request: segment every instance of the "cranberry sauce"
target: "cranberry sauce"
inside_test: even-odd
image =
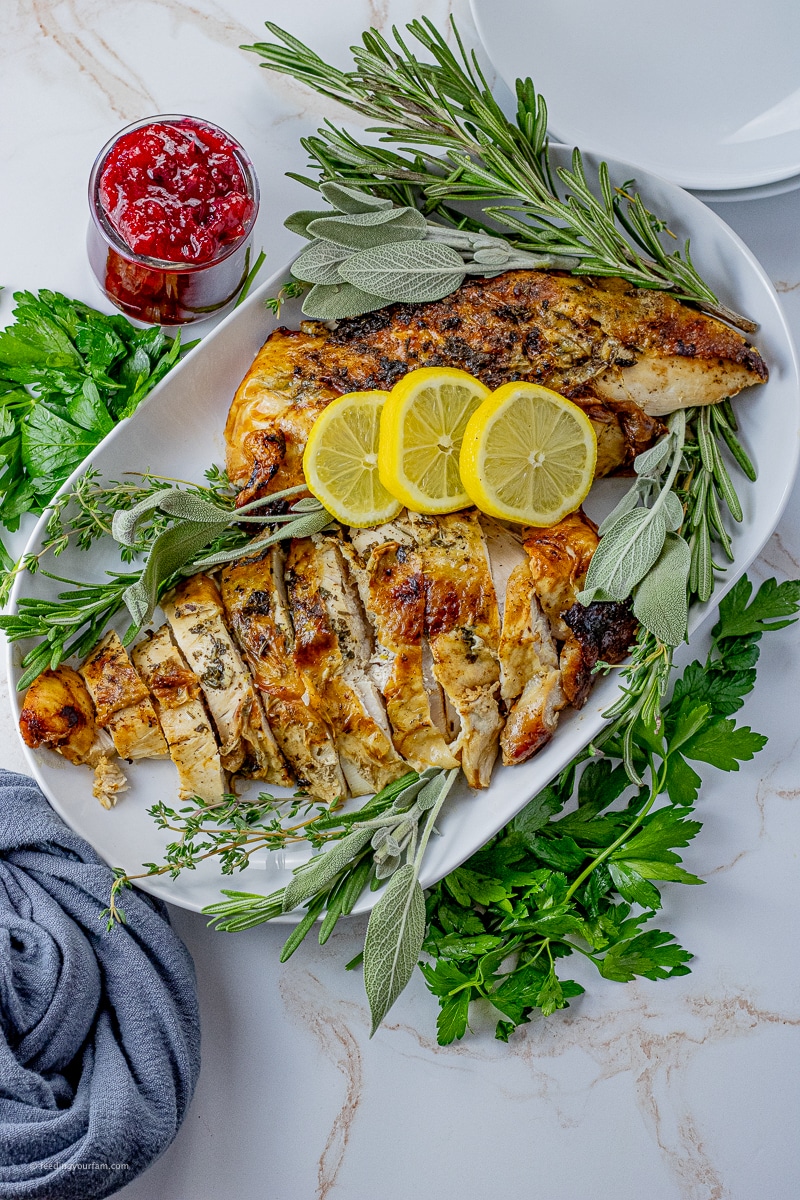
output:
[[[258,189],[252,167],[240,146],[221,129],[191,117],[160,117],[141,122],[118,135],[99,156],[90,182],[90,203],[93,219],[88,248],[95,275],[111,301],[129,315],[150,323],[181,324],[206,317],[231,302],[247,272],[249,249],[246,245],[258,206]]]

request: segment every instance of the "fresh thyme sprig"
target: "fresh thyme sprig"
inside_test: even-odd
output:
[[[579,261],[574,273],[623,277],[638,286],[665,290],[751,332],[755,324],[724,306],[695,270],[687,243],[683,251],[665,248],[663,236],[672,237],[666,223],[649,211],[629,180],[615,189],[603,162],[592,186],[580,151],[574,150],[571,168],[554,168],[547,145],[547,106],[530,79],[517,82],[517,120],[509,121],[492,94],[474,53],[468,54],[451,19],[457,54],[428,18],[408,24],[408,33],[429,53],[433,61],[421,61],[395,28],[393,47],[375,28],[363,35],[362,45],[353,47],[354,69],[346,73],[324,62],[314,51],[270,21],[266,27],[278,41],[245,47],[261,56],[267,69],[286,74],[377,123],[367,130],[380,135],[382,146],[370,146],[329,122],[303,143],[320,178],[291,176],[316,189],[322,181],[338,181],[404,205],[413,205],[459,227],[511,234],[519,248],[541,254],[576,256]],[[482,204],[484,219],[469,216],[456,206],[470,201]]]
[[[297,280],[291,280],[284,284],[275,296],[266,298],[265,303],[268,308],[273,312],[277,319],[280,317],[283,304],[288,301],[301,295],[308,290],[309,284]]]
[[[222,875],[245,869],[253,854],[264,849],[277,850],[298,842],[307,842],[316,848],[344,836],[353,814],[339,813],[341,801],[326,807],[301,794],[288,799],[261,793],[256,800],[245,800],[233,794],[225,796],[221,803],[209,803],[199,798],[177,810],[161,800],[147,810],[158,828],[177,834],[177,838],[166,845],[163,863],[144,863],[142,872],[128,873],[117,867],[108,905],[102,915],[108,918],[108,927],[126,918],[118,903],[120,894],[136,880],[166,875],[175,880],[183,870],[194,870],[200,862],[212,857],[216,858]],[[374,798],[369,803],[371,813],[377,808]]]

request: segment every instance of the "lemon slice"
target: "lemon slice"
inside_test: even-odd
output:
[[[474,504],[488,514],[505,520],[545,527],[553,525],[580,506],[592,485],[597,457],[597,443],[593,427],[581,408],[543,386],[519,381],[503,385],[488,398],[470,418],[462,444],[460,467],[461,479]]]
[[[303,469],[307,485],[312,494],[342,523],[358,527],[377,525],[390,520],[398,514],[402,506],[382,484],[378,474],[378,445],[381,414],[389,393],[376,390],[346,394],[334,401],[322,411],[310,431],[303,457]]]
[[[395,385],[385,405],[381,421],[378,462],[381,481],[387,489],[411,510],[424,513],[447,513],[468,505],[470,500],[459,475],[459,455],[464,432],[471,416],[490,393],[486,387],[468,373],[458,369],[434,367],[412,370]]]

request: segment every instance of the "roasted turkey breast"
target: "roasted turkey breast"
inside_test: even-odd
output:
[[[203,573],[186,579],[161,603],[174,639],[190,666],[196,673],[219,738],[221,762],[225,771],[262,779],[272,784],[289,785],[291,779],[250,675],[227,627],[222,598],[215,582]]]
[[[434,518],[409,512],[409,521],[420,557],[425,601],[424,631],[433,659],[433,674],[458,719],[458,733],[450,749],[459,760],[470,787],[488,787],[504,721],[500,713],[500,666],[499,662],[500,616],[486,541],[476,511],[468,510]]]
[[[661,292],[640,289],[619,279],[592,280],[557,272],[515,271],[491,279],[473,278],[440,302],[414,305],[391,305],[365,316],[338,322],[335,328],[308,321],[299,332],[280,328],[269,337],[234,398],[226,424],[227,464],[230,480],[244,489],[239,502],[303,482],[301,459],[308,433],[318,413],[336,396],[352,391],[389,388],[408,371],[422,366],[462,367],[493,388],[511,380],[526,379],[552,387],[585,408],[599,436],[598,474],[624,467],[664,429],[658,417],[682,406],[713,403],[769,377],[763,357],[738,332]]]
[[[198,797],[211,804],[221,801],[227,789],[227,781],[222,767],[216,738],[201,698],[201,687],[197,676],[188,666],[171,639],[168,626],[164,625],[134,647],[132,656],[135,668],[151,692],[158,717],[174,764],[177,769],[182,800]]]
[[[28,745],[50,745],[72,761],[98,767],[94,793],[106,804],[125,783],[112,761],[109,732],[123,757],[169,753],[178,770],[182,797],[222,798],[231,772],[299,786],[324,802],[375,792],[413,768],[461,766],[471,788],[487,788],[498,751],[506,764],[522,762],[548,742],[565,705],[585,705],[597,661],[620,662],[633,642],[637,628],[629,603],[577,603],[598,539],[597,527],[581,510],[548,529],[513,529],[468,509],[438,517],[405,512],[383,526],[294,539],[286,549],[255,543],[214,580],[204,574],[184,581],[162,603],[169,622],[132,650],[133,666],[115,634],[107,634],[78,673],[65,666],[43,673],[29,689],[19,723]],[[317,414],[338,396],[351,391],[389,388],[408,371],[423,366],[462,367],[493,388],[512,379],[539,382],[573,399],[589,415],[598,437],[598,474],[624,468],[665,429],[659,417],[680,407],[709,404],[768,378],[760,353],[734,330],[660,292],[635,288],[619,279],[594,280],[553,272],[520,271],[467,281],[452,296],[430,304],[394,305],[332,326],[307,321],[300,331],[274,330],[234,396],[225,430],[228,474],[243,503],[304,482],[301,457]]]
[[[112,629],[104,636],[85,661],[80,672],[93,701],[98,726],[107,730],[120,757],[128,760],[166,756],[168,749],[148,690],[135,670],[118,635]]]
[[[93,794],[106,809],[114,806],[118,793],[127,789],[127,782],[115,759],[116,752],[110,734],[98,725],[90,692],[80,674],[66,664],[60,664],[56,669],[47,669],[36,678],[27,690],[19,721],[23,741],[31,748],[46,747],[56,751],[72,763],[92,767],[95,773]]]
[[[372,661],[386,705],[395,747],[408,763],[419,770],[429,766],[450,770],[459,764],[449,745],[450,740],[443,692],[432,673],[432,658],[424,636],[426,603],[422,561],[408,517],[401,517],[395,521],[370,529],[351,529],[349,542],[343,543],[343,550],[353,571],[367,618],[372,628],[373,644]],[[426,650],[431,669],[426,675]]]
[[[281,751],[301,788],[330,803],[347,793],[347,788],[330,731],[318,712],[306,700],[306,686],[295,660],[295,638],[284,580],[284,554],[278,546],[271,546],[258,551],[256,543],[254,554],[239,559],[223,569],[220,582],[221,594],[230,628],[243,651]]]
[[[305,683],[309,705],[331,729],[342,771],[352,795],[363,795],[378,791],[407,772],[407,766],[396,750],[380,692],[368,669],[371,645],[365,619],[336,539],[320,536],[293,540],[286,566],[286,585],[295,635],[294,662]]]

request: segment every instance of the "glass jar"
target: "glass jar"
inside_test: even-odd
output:
[[[221,128],[201,119],[178,114],[149,117],[124,128],[103,147],[93,166],[89,183],[90,222],[87,238],[89,261],[99,286],[112,303],[130,317],[145,323],[172,326],[189,324],[218,313],[233,303],[251,267],[251,235],[258,211],[259,189],[253,165],[239,143]],[[131,218],[125,226],[124,219],[136,206],[147,215],[154,237],[128,235],[131,241],[161,247],[164,257],[154,257],[130,246],[123,230],[134,226]],[[209,218],[210,208],[226,199],[235,201],[241,219],[229,230],[218,231],[221,221]],[[193,158],[178,180],[163,177],[160,169],[165,163],[170,176],[170,147]],[[218,165],[220,153],[235,163],[236,188],[225,193]],[[114,193],[119,201],[112,212],[108,199]],[[202,141],[204,130],[216,145],[211,147]],[[129,167],[130,155],[135,154],[138,166]],[[176,137],[169,139],[170,127],[174,127]]]

